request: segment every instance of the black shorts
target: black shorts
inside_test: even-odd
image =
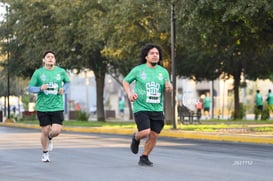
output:
[[[263,105],[259,105],[257,106],[256,106],[258,110],[263,111]]]
[[[59,124],[62,125],[64,118],[63,111],[46,112],[43,112],[37,111],[37,116],[39,120],[40,126],[43,127],[49,125],[55,124]]]
[[[140,111],[135,113],[134,114],[135,121],[139,132],[146,129],[150,129],[149,128],[153,131],[159,134],[163,128],[164,126],[164,117],[163,112],[158,112],[144,111]]]

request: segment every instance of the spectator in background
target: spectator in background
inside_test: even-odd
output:
[[[261,115],[263,110],[263,98],[260,92],[260,90],[258,90],[257,89],[255,98],[255,102],[256,108],[255,106],[257,113],[254,115],[256,115],[256,119],[258,119],[259,115]]]
[[[14,116],[16,113],[16,106],[13,106],[12,109]]]
[[[201,113],[203,106],[203,105],[200,99],[196,102],[195,107],[197,112],[198,120],[200,120],[202,114]]]
[[[272,111],[273,113],[273,92],[272,94],[271,89],[268,90],[267,101],[268,107],[270,118],[271,116]]]
[[[203,108],[204,114],[207,120],[208,119],[210,118],[210,107],[211,101],[209,95],[208,91],[203,101]]]
[[[118,104],[120,117],[123,118],[124,116],[125,102],[123,98],[119,98],[119,103]]]

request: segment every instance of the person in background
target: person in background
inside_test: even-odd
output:
[[[123,118],[124,116],[125,103],[124,99],[120,98],[119,99],[119,103],[118,104],[120,117]]]
[[[273,94],[270,88],[268,91],[267,100],[268,107],[270,118],[273,111]]]
[[[201,110],[202,112],[203,105],[200,99],[199,98],[195,105],[197,116],[197,118],[199,121],[202,115]]]
[[[256,117],[258,120],[259,115],[261,115],[263,110],[263,98],[260,92],[260,90],[257,90],[256,93],[255,98],[255,102],[257,113]],[[262,119],[262,116],[261,117]]]
[[[172,85],[170,82],[169,74],[167,70],[159,64],[162,59],[162,51],[160,46],[152,44],[148,44],[141,48],[141,53],[140,57],[141,61],[141,64],[133,68],[125,78],[124,77],[123,84],[124,89],[126,92],[129,100],[133,102],[133,107],[134,117],[137,127],[138,131],[133,134],[132,138],[131,147],[131,151],[135,154],[137,154],[139,150],[139,144],[142,139],[146,138],[146,141],[144,145],[144,150],[139,160],[138,164],[142,166],[153,166],[153,164],[148,157],[155,146],[158,137],[160,133],[164,126],[163,101],[162,99],[164,91],[171,92],[172,90]],[[134,90],[131,90],[130,84],[134,82],[135,84]]]
[[[70,81],[68,76],[65,70],[55,65],[56,61],[54,52],[50,50],[44,52],[42,61],[43,61],[44,66],[36,70],[33,74],[29,83],[28,91],[32,93],[38,94],[36,102],[36,107],[37,115],[41,129],[41,138],[42,152],[43,150],[41,161],[44,162],[49,162],[50,160],[48,151],[52,151],[53,149],[52,139],[60,134],[64,117],[63,113],[64,109],[64,102],[63,95],[68,88]]]
[[[210,107],[211,101],[209,95],[209,93],[207,93],[203,101],[203,108],[204,114],[207,120],[208,119],[210,118]]]

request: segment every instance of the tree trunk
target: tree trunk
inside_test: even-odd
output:
[[[129,111],[129,120],[132,120],[133,118],[133,113],[131,101],[128,99],[128,96],[127,98]]]
[[[235,73],[236,74],[232,76],[234,76],[234,117],[235,121],[237,119],[241,119],[240,112],[240,108],[241,110],[240,106],[239,97],[240,79],[241,81],[240,74],[241,76],[241,71],[239,71]]]
[[[172,94],[170,93],[165,92],[164,95],[164,108],[165,118],[165,122],[167,125],[171,125],[172,124],[174,120],[172,120],[172,111],[175,111],[175,108],[172,107]]]
[[[96,90],[97,96],[96,100],[97,108],[97,121],[103,121],[104,123],[105,119],[104,102],[103,97],[104,99],[104,89],[105,77],[105,73],[102,73],[98,75],[95,72],[96,86]]]

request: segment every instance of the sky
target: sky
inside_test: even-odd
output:
[[[6,12],[6,9],[4,4],[2,3],[0,3],[0,21],[2,21]]]

